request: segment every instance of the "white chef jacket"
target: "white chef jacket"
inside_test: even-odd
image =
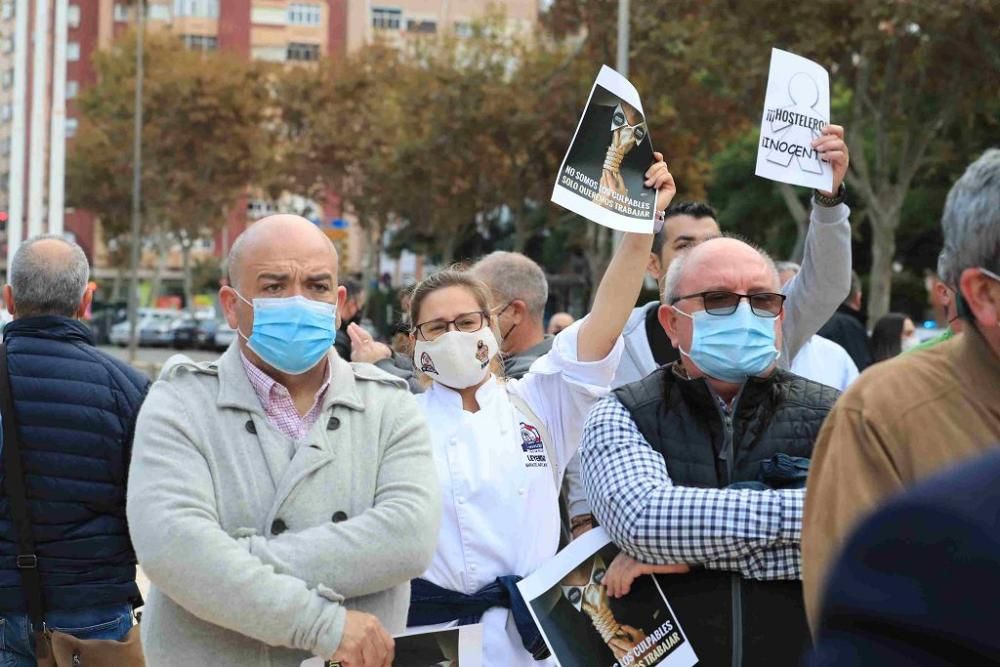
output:
[[[859,373],[855,363],[843,347],[833,341],[814,334],[800,349],[791,363],[790,370],[798,375],[843,391],[858,377]]]
[[[501,382],[492,377],[477,391],[478,413],[465,412],[460,394],[437,383],[416,398],[424,410],[431,431],[438,475],[443,491],[443,514],[437,551],[423,578],[437,585],[470,595],[504,575],[527,576],[557,552],[560,529],[558,494],[549,465],[555,465],[561,480],[565,466],[580,445],[585,417],[593,405],[608,392],[624,346],[620,337],[609,356],[597,362],[577,361],[577,341],[581,320],[558,334],[549,353],[537,359],[524,379]],[[492,608],[483,617],[483,666],[541,665],[525,650],[508,609]],[[554,443],[541,443],[541,429],[513,407],[507,391],[521,397],[543,423]],[[549,450],[557,460],[549,462]]]

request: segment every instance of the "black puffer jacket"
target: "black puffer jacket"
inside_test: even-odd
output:
[[[641,381],[615,389],[615,394],[632,416],[644,438],[664,457],[668,474],[676,485],[706,488],[723,488],[733,483],[756,480],[761,463],[779,453],[808,459],[821,426],[838,395],[836,390],[778,369],[769,378],[748,380],[730,415],[725,414],[704,379],[684,379],[672,365],[658,369]],[[810,641],[800,581],[758,581],[744,579],[738,574],[697,569],[689,574],[657,577],[702,664],[712,666],[779,667],[798,664]]]

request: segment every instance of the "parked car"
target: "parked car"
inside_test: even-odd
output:
[[[212,318],[205,320],[199,325],[198,338],[196,344],[199,349],[206,350],[215,350],[215,335],[220,325],[221,320]]]
[[[176,318],[171,324],[172,344],[176,349],[181,350],[196,347],[200,347],[205,336],[204,328],[214,321],[212,312],[199,311],[194,314],[186,313]]]
[[[237,335],[235,330],[229,326],[225,319],[218,322],[214,337],[214,345],[217,350],[223,350],[229,347],[236,338]]]
[[[176,310],[144,308],[140,308],[138,314],[137,331],[140,345],[168,345],[172,343],[170,325],[177,314]],[[112,326],[109,336],[110,343],[125,347],[129,342],[130,330],[129,321],[124,321]]]
[[[173,343],[172,325],[177,315],[177,311],[157,311],[150,314],[139,326],[139,345],[144,346],[160,347],[169,346]]]

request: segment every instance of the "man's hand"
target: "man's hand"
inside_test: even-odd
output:
[[[849,166],[849,151],[844,139],[844,127],[830,124],[823,127],[821,136],[812,141],[812,147],[817,150],[820,155],[820,159],[829,163],[833,172],[832,192],[820,192],[824,195],[831,197],[835,196],[844,180]]]
[[[624,552],[620,552],[608,569],[602,582],[605,586],[609,597],[620,598],[630,593],[632,583],[640,576],[650,574],[682,574],[690,571],[689,566],[681,564],[650,565],[636,560]]]
[[[653,152],[654,162],[644,175],[646,179],[644,183],[645,187],[651,187],[657,190],[656,211],[664,211],[669,205],[676,193],[676,186],[673,177],[669,171],[667,165],[664,161],[662,153]]]
[[[394,640],[383,628],[377,618],[371,614],[348,610],[346,614],[346,620],[340,645],[330,661],[345,667],[391,667],[394,657]]]
[[[373,364],[380,360],[392,357],[392,350],[384,344],[374,340],[370,334],[357,324],[352,323],[348,327],[347,332],[351,340],[351,361]]]

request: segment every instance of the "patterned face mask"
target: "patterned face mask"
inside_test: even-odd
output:
[[[414,361],[417,368],[444,386],[454,389],[464,389],[480,383],[489,372],[489,363],[500,349],[492,329],[485,327],[476,332],[450,331],[431,341],[417,340],[414,349]]]

